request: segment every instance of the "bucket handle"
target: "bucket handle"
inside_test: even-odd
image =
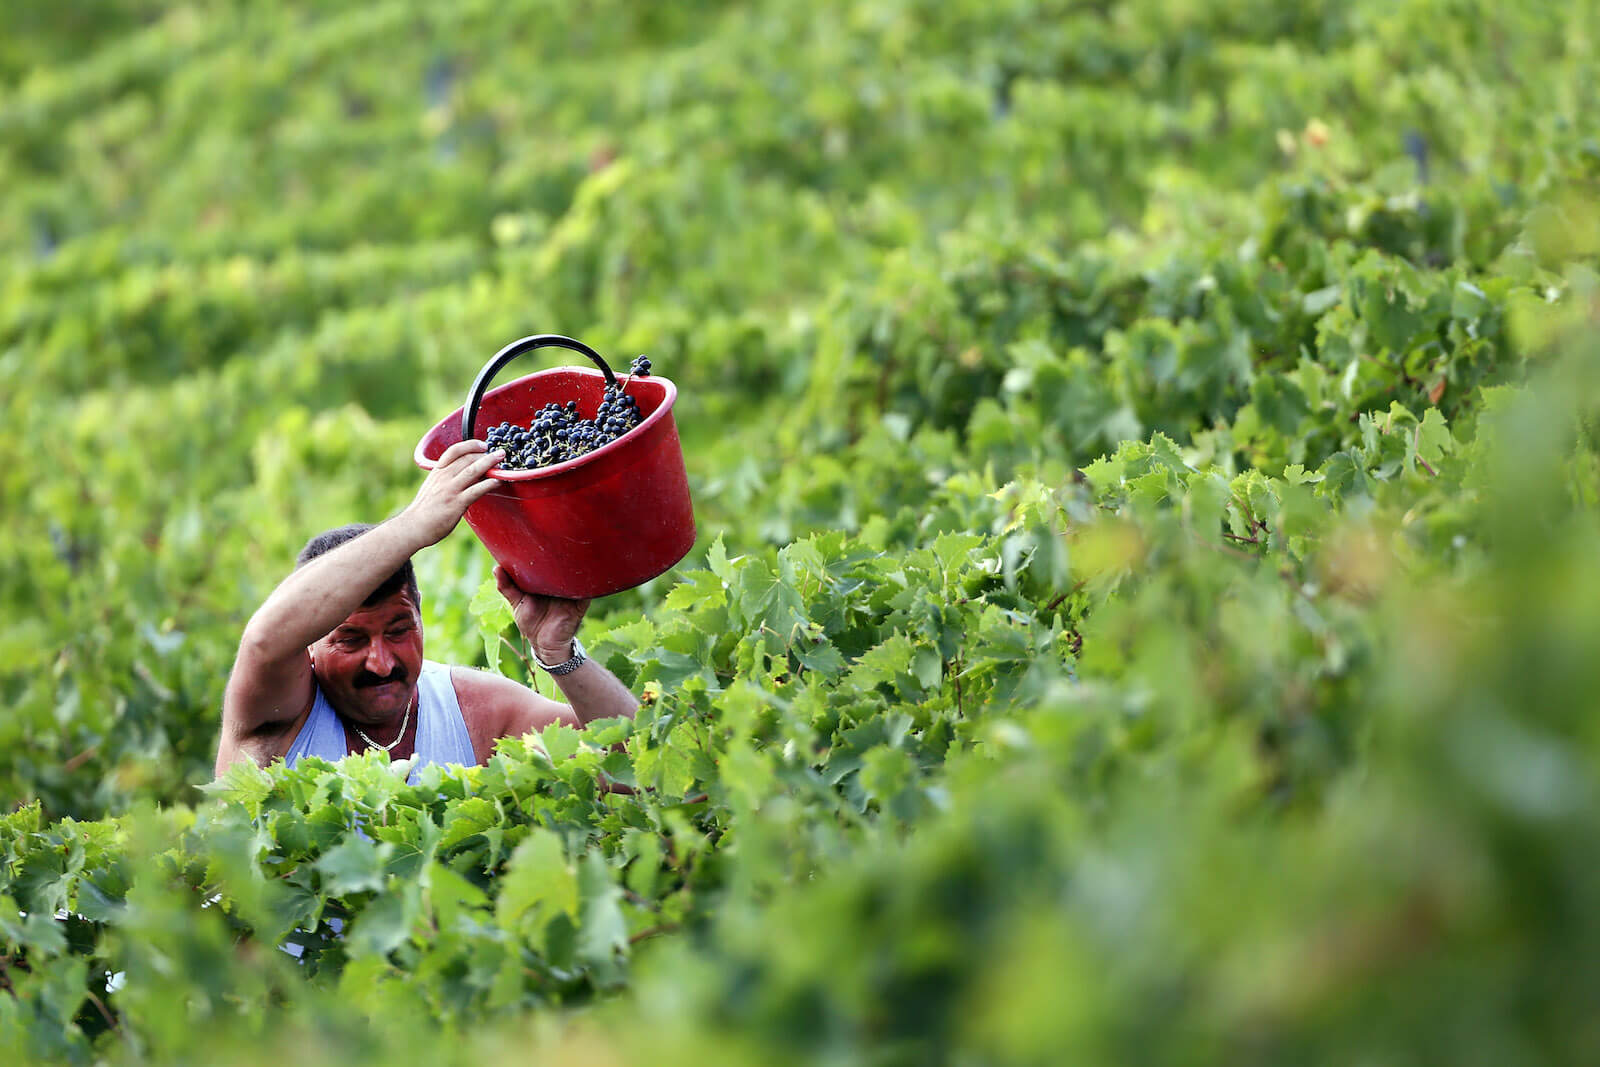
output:
[[[475,439],[474,426],[483,396],[495,375],[509,362],[525,352],[542,347],[561,347],[583,354],[595,363],[604,374],[608,388],[615,389],[618,385],[615,374],[606,362],[596,351],[574,338],[552,334],[540,334],[521,338],[505,346],[486,363],[471,386],[462,419],[462,440]]]

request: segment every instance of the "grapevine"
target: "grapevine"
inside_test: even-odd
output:
[[[1594,2],[22,5],[21,32],[0,33],[0,1063],[1576,1063],[1596,1062],[1591,975],[1600,956],[1600,457],[1593,366],[1600,305]],[[649,350],[678,386],[675,411],[700,540],[673,572],[590,607],[586,651],[640,697],[638,717],[505,739],[482,767],[422,769],[415,785],[379,753],[292,768],[236,765],[214,781],[222,691],[252,610],[309,536],[333,523],[382,520],[412,499],[421,431],[459,403],[490,353],[535,330],[582,336],[615,351]],[[465,526],[416,557],[429,657],[548,690],[492,576],[493,561]],[[562,398],[484,433],[506,470],[535,472],[611,448],[641,430],[653,358],[640,355],[601,398]]]

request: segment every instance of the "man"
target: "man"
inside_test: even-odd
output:
[[[247,623],[226,689],[216,773],[245,757],[263,766],[281,757],[291,765],[308,754],[332,760],[371,748],[387,750],[392,759],[414,758],[412,775],[427,763],[484,763],[501,737],[519,736],[557,721],[580,727],[596,719],[633,715],[639,703],[614,675],[585,656],[574,635],[590,603],[539,596],[522,591],[501,567],[495,569],[497,582],[540,665],[551,673],[569,704],[552,701],[506,678],[478,670],[443,665],[424,660],[420,600],[410,556],[442,539],[456,527],[467,507],[498,484],[486,474],[504,455],[477,441],[463,441],[447,449],[402,513],[377,526],[348,526],[314,537],[302,552],[296,569],[274,590]]]

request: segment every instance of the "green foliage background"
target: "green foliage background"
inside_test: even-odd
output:
[[[1600,528],[1600,100],[1597,5],[1473,0],[739,3],[22,3],[0,12],[0,801],[0,1047],[29,1062],[350,1062],[387,1058],[789,1063],[1591,1063],[1600,1053],[1600,882],[1590,861],[1600,843]],[[574,334],[622,363],[642,351],[673,381],[702,540],[674,573],[594,607],[585,643],[647,701],[637,721],[507,744],[489,766],[402,783],[378,757],[211,778],[221,693],[241,626],[312,532],[397,512],[417,486],[411,448],[502,343],[535,331]],[[485,581],[491,560],[465,529],[418,557],[430,656],[529,676]],[[602,773],[640,792],[600,792]]]

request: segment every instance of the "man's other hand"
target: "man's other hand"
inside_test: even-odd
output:
[[[519,630],[529,641],[540,661],[552,664],[563,662],[571,656],[573,638],[590,604],[590,600],[571,600],[528,593],[519,587],[503,566],[496,565],[494,573],[498,588],[512,608],[514,619]]]

